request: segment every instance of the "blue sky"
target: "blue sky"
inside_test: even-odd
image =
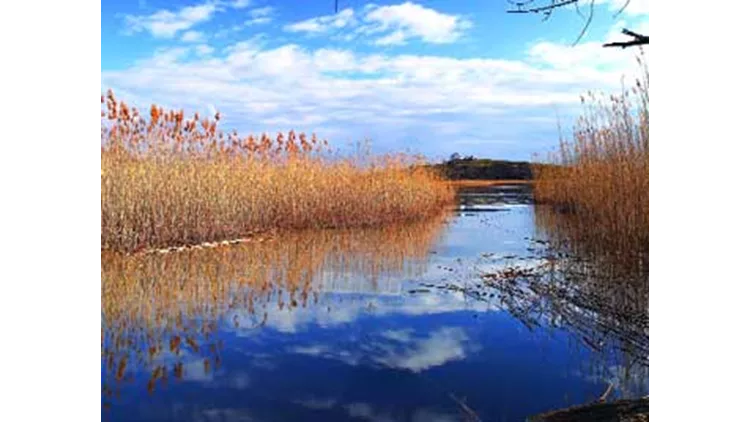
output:
[[[222,128],[248,134],[294,130],[315,133],[342,148],[368,138],[375,152],[400,151],[418,152],[439,160],[454,152],[499,158],[528,159],[551,150],[558,142],[558,119],[566,131],[580,111],[580,95],[588,90],[618,91],[622,78],[636,74],[635,50],[601,49],[602,42],[623,38],[618,32],[625,27],[648,34],[648,0],[632,0],[623,13],[615,15],[625,0],[595,0],[593,22],[580,43],[572,46],[585,23],[572,7],[555,12],[547,22],[537,15],[507,15],[509,3],[499,0],[448,1],[444,0],[402,1],[339,0],[339,12],[334,14],[334,0],[195,0],[173,1],[133,0],[125,2],[102,0],[102,90],[113,89],[116,95],[141,108],[152,103],[206,114],[223,113]],[[583,0],[581,10],[587,13],[589,4]]]

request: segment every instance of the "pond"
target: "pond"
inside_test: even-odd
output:
[[[102,256],[102,419],[113,421],[298,421],[325,420],[399,421],[522,420],[533,414],[596,400],[611,386],[611,397],[628,398],[648,395],[648,295],[594,288],[597,299],[576,280],[565,291],[549,272],[533,281],[483,276],[545,267],[552,259],[525,186],[505,186],[464,191],[460,205],[431,221],[381,229],[303,232],[261,238],[248,243],[172,253],[127,257]],[[608,305],[589,309],[578,297]]]

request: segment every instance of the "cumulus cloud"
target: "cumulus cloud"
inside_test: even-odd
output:
[[[194,419],[205,420],[211,422],[233,421],[238,422],[251,422],[258,421],[257,416],[247,409],[235,408],[214,408],[212,409],[202,410],[199,414],[200,418],[196,418]]]
[[[181,40],[185,42],[199,42],[203,40],[204,36],[202,32],[193,30],[191,30],[183,33],[182,37],[181,35]]]
[[[387,367],[407,370],[413,372],[421,372],[430,368],[443,365],[451,361],[460,360],[466,357],[469,347],[469,339],[463,328],[453,327],[445,327],[430,333],[428,337],[414,340],[409,335],[404,338],[398,338],[397,342],[407,347],[401,350],[387,346],[383,348],[385,353],[374,360]]]
[[[230,7],[237,9],[242,9],[247,7],[251,5],[253,1],[249,0],[235,0],[230,2],[229,3]]]
[[[469,343],[469,338],[463,328],[455,327],[443,327],[428,333],[427,337],[420,337],[409,331],[385,333],[378,338],[363,342],[360,338],[349,343],[340,342],[334,347],[321,343],[304,346],[297,346],[289,348],[287,352],[320,358],[336,360],[352,366],[366,364],[401,370],[405,370],[417,373],[454,361],[463,359],[472,351],[477,350]]]
[[[213,2],[208,2],[203,4],[192,6],[187,6],[175,11],[171,11],[163,9],[156,12],[150,15],[125,15],[126,33],[136,33],[146,31],[159,38],[173,38],[178,32],[189,29],[198,24],[210,20],[218,8],[217,4]]]
[[[248,7],[253,3],[249,0],[237,0],[225,2],[210,0],[201,4],[183,7],[177,10],[169,10],[163,9],[148,15],[128,15],[124,16],[125,34],[148,32],[154,37],[168,39],[173,38],[179,33],[184,31],[182,41],[198,41],[197,36],[200,32],[188,30],[200,24],[208,22],[218,13],[234,9],[243,9]],[[252,9],[249,13],[250,19],[244,22],[244,26],[267,23],[271,21],[271,15],[274,11],[273,7],[268,6]],[[225,32],[235,31],[243,28],[243,25],[236,25]]]
[[[284,30],[291,32],[318,33],[324,33],[334,29],[340,29],[346,27],[355,23],[356,21],[354,14],[354,10],[351,8],[341,10],[336,14],[317,17],[290,24],[284,26]]]
[[[116,93],[127,92],[145,108],[153,102],[201,111],[210,102],[226,117],[222,126],[248,132],[288,130],[313,131],[337,144],[369,138],[380,151],[406,143],[427,154],[449,154],[460,144],[467,154],[491,154],[502,149],[502,155],[510,157],[522,150],[540,150],[532,145],[546,143],[551,147],[557,140],[556,116],[565,116],[579,110],[579,95],[591,89],[618,90],[623,75],[635,75],[635,51],[601,48],[601,40],[571,46],[565,43],[541,42],[532,45],[521,59],[465,58],[431,55],[363,53],[347,48],[306,48],[297,44],[275,45],[260,35],[213,51],[213,46],[158,51],[151,59],[138,62],[128,68],[102,72],[102,89],[113,88]],[[310,30],[345,24],[354,17],[343,11],[331,19],[306,23]],[[536,136],[518,127],[533,120]]]
[[[454,15],[445,14],[423,6],[409,2],[398,5],[370,6],[364,17],[364,21],[367,25],[363,27],[362,32],[370,34],[378,34],[387,33],[374,40],[375,45],[386,45],[403,44],[407,39],[416,38],[424,42],[441,44],[454,42],[461,36],[463,31],[471,27],[471,22],[467,19]]]
[[[321,292],[321,303],[329,299],[345,297],[347,301],[337,301],[333,306],[312,306],[301,308],[268,309],[265,313],[265,327],[284,333],[295,333],[304,331],[314,326],[330,328],[353,322],[364,316],[412,315],[410,316],[450,313],[471,310],[477,312],[485,312],[487,307],[478,302],[467,302],[460,293],[453,292],[437,295],[414,295],[402,296],[394,291],[390,297],[388,292],[347,298],[348,293],[341,292],[334,293],[329,290]],[[234,310],[225,317],[226,325],[242,336],[252,336],[258,324],[258,317],[241,310]],[[387,331],[382,332],[382,338],[393,341],[408,340],[413,333],[409,331]],[[330,351],[322,345],[309,345],[294,352],[309,355],[323,355]]]
[[[649,14],[649,0],[607,0],[609,10],[615,13],[622,11],[623,14],[631,16],[640,16]]]
[[[244,22],[246,26],[258,25],[270,23],[272,20],[272,16],[274,12],[274,8],[271,6],[267,6],[253,9],[249,12],[250,18]]]
[[[404,329],[402,330],[387,330],[381,333],[381,336],[387,339],[400,342],[407,342],[410,340],[414,330],[408,329]]]
[[[393,422],[396,420],[387,413],[380,413],[367,403],[359,402],[349,404],[345,407],[350,417],[358,419],[362,419],[373,422]]]
[[[316,17],[286,25],[284,29],[290,32],[302,32],[314,35],[329,34],[338,31],[337,38],[350,41],[358,36],[367,37],[372,44],[380,46],[403,44],[410,40],[415,39],[427,43],[442,44],[454,42],[462,36],[464,31],[472,26],[471,21],[461,16],[447,14],[410,2],[395,5],[368,5],[358,12],[351,8],[344,9],[336,14]]]
[[[212,54],[214,50],[215,49],[211,46],[206,44],[200,44],[195,47],[196,51],[196,53],[200,56],[207,56]]]

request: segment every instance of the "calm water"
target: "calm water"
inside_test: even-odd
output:
[[[379,421],[458,421],[467,418],[460,401],[486,421],[522,420],[531,414],[593,400],[613,384],[615,397],[632,397],[648,394],[647,331],[644,351],[608,338],[609,328],[599,328],[600,316],[579,307],[542,306],[543,300],[525,296],[523,312],[492,290],[480,288],[480,273],[512,264],[520,269],[539,261],[533,246],[540,235],[534,224],[535,212],[518,189],[497,188],[465,193],[460,208],[431,222],[401,228],[301,234],[215,249],[127,259],[102,258],[102,419],[116,421],[325,421],[348,420]]]

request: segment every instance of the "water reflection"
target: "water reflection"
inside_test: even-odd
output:
[[[241,335],[269,324],[280,331],[293,332],[307,318],[316,319],[319,324],[345,322],[353,317],[345,308],[319,303],[323,293],[360,293],[400,294],[401,279],[424,272],[429,249],[436,241],[444,227],[446,214],[424,222],[382,229],[296,232],[243,244],[200,250],[188,250],[176,253],[132,256],[102,255],[102,324],[103,396],[110,397],[117,393],[117,385],[134,381],[137,373],[145,371],[151,373],[145,387],[150,392],[169,381],[209,379],[211,371],[221,366],[223,342],[215,334],[222,324],[230,324]],[[294,312],[298,308],[305,308],[312,303],[318,305],[315,312]],[[322,315],[316,311],[324,307],[329,311]]]
[[[574,268],[586,273],[575,261],[534,240],[538,236],[533,205],[524,204],[528,189],[505,194],[496,189],[488,200],[476,195],[463,201],[465,209],[446,221],[446,216],[411,225],[375,230],[301,232],[230,246],[160,255],[123,257],[102,255],[102,416],[111,420],[280,420],[391,420],[395,421],[464,420],[465,413],[454,398],[460,398],[485,420],[520,420],[533,413],[588,401],[599,396],[611,381],[619,396],[637,396],[648,390],[647,343],[633,343],[645,347],[646,365],[638,365],[637,353],[621,353],[617,337],[629,332],[628,324],[611,327],[628,296],[593,279],[573,281]],[[526,270],[550,268],[570,267],[569,277],[525,274]],[[513,269],[518,276],[487,280],[481,275]],[[610,314],[585,306],[591,301],[612,304]],[[501,212],[473,212],[477,205],[505,210]]]
[[[486,253],[476,260],[466,282],[462,284],[453,279],[436,287],[463,292],[471,299],[508,313],[532,330],[558,328],[567,331],[573,340],[574,347],[584,347],[592,352],[588,377],[606,380],[615,386],[618,396],[635,397],[648,393],[648,251],[623,239],[613,243],[589,233],[581,234],[584,224],[571,215],[559,213],[546,207],[534,206],[535,236],[525,237],[526,250],[508,254]],[[509,204],[497,193],[484,194],[475,192],[467,197],[468,207],[507,208]],[[525,187],[517,187],[521,195],[528,192]],[[631,248],[621,248],[629,243]]]

